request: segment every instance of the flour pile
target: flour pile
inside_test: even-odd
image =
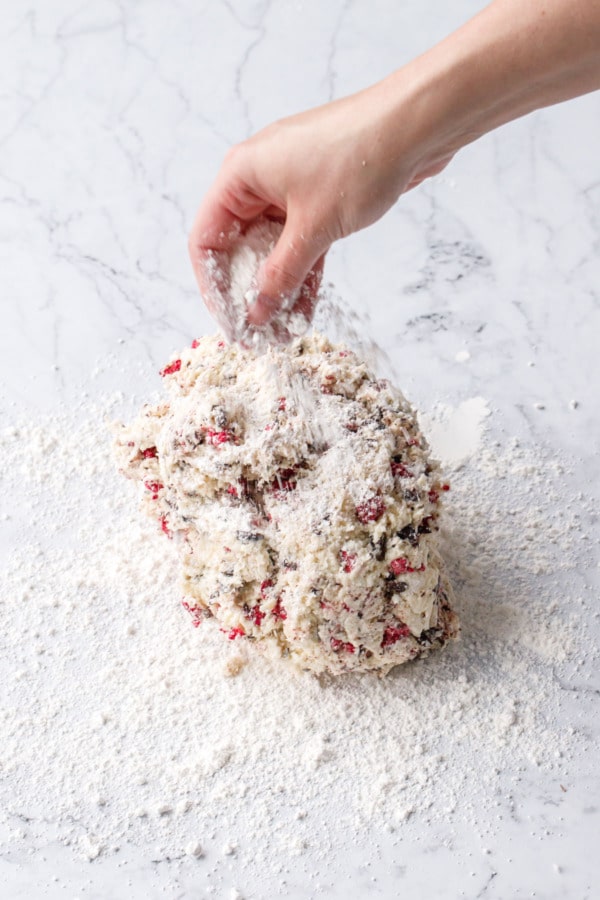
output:
[[[32,421],[5,407],[0,435],[2,497],[9,498],[0,527],[11,549],[0,572],[0,678],[3,690],[0,799],[0,853],[18,864],[33,846],[46,853],[49,827],[64,852],[100,865],[127,860],[134,851],[152,862],[167,896],[227,896],[232,880],[244,897],[265,897],[285,894],[285,874],[305,864],[323,885],[344,875],[335,869],[335,855],[352,846],[358,855],[367,832],[370,846],[394,844],[401,861],[410,843],[437,829],[440,839],[462,825],[489,847],[508,802],[519,805],[519,779],[535,783],[531,791],[558,805],[569,800],[572,768],[585,772],[586,713],[594,697],[585,693],[586,673],[564,662],[570,657],[590,660],[590,639],[583,629],[585,591],[578,579],[578,547],[589,553],[582,524],[583,500],[567,498],[568,463],[538,448],[489,441],[454,475],[446,503],[453,530],[441,526],[442,552],[449,565],[463,627],[462,640],[438,654],[392,671],[385,680],[368,673],[317,680],[224,639],[217,629],[195,632],[177,590],[176,546],[136,511],[135,488],[116,473],[106,421],[127,415],[116,396],[93,408],[83,396],[79,407]]]
[[[377,379],[351,350],[316,334],[258,356],[214,337],[197,340],[163,369],[171,398],[144,409],[131,425],[117,428],[117,455],[123,473],[139,483],[145,509],[167,536],[175,538],[183,568],[184,603],[197,625],[214,619],[230,640],[247,641],[313,672],[387,671],[444,644],[457,633],[457,621],[449,606],[450,587],[436,546],[441,496],[450,486],[443,482],[438,465],[432,461],[410,405],[387,381]]]

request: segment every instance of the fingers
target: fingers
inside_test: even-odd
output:
[[[255,195],[244,184],[241,171],[234,170],[232,164],[226,163],[219,177],[205,198],[196,216],[188,241],[189,254],[198,286],[207,308],[229,340],[233,340],[235,336],[235,315],[227,301],[230,289],[229,276],[229,253],[238,240],[247,224],[269,207],[268,202]]]
[[[270,203],[249,188],[246,175],[247,163],[247,153],[240,147],[234,147],[229,153],[217,179],[207,194],[196,215],[188,241],[189,254],[200,290],[210,311],[214,312],[211,302],[212,277],[222,266],[211,264],[211,260],[218,262],[219,254],[229,251],[238,239],[246,224],[269,208]]]
[[[224,205],[220,196],[213,190],[207,196],[199,209],[190,234],[188,244],[189,255],[200,292],[208,310],[218,322],[228,338],[231,337],[220,299],[228,291],[229,285],[223,281],[228,268],[223,264],[226,256],[226,250],[241,233],[241,219]]]
[[[300,315],[309,322],[312,320],[317,302],[318,294],[322,279],[325,259],[325,254],[322,254],[309,272],[302,286],[299,296],[291,310],[292,315]]]
[[[259,272],[258,277],[258,298],[248,312],[248,320],[251,325],[260,326],[270,321],[283,309],[289,310],[299,305],[298,311],[304,314],[304,310],[312,316],[322,272],[323,257],[330,245],[317,233],[309,236],[304,234],[292,214],[288,213],[283,231],[275,247]]]
[[[248,311],[247,324],[251,327],[276,324],[273,320],[280,312],[297,313],[308,321],[312,318],[322,271],[322,259],[331,242],[324,233],[313,228],[304,230],[299,218],[291,214],[284,197],[274,206],[272,197],[266,198],[261,188],[257,188],[247,148],[243,145],[230,152],[215,183],[206,196],[196,216],[189,238],[189,252],[196,279],[206,305],[230,340],[236,337],[235,311],[228,301],[230,293],[228,257],[249,225],[262,216],[285,219],[284,229],[275,247],[258,273],[258,298]]]
[[[230,149],[216,180],[204,199],[197,213],[189,238],[190,252],[197,250],[228,250],[239,236],[242,224],[256,218],[269,207],[269,202],[251,189],[249,179],[249,156],[243,144]]]

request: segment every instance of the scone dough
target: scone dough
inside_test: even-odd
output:
[[[386,381],[377,379],[353,351],[316,333],[257,356],[217,337],[201,337],[162,370],[171,398],[143,409],[131,426],[118,426],[117,453],[124,475],[141,483],[144,509],[177,544],[183,570],[184,603],[195,624],[215,620],[228,639],[250,642],[316,673],[376,670],[382,672],[442,645],[457,634],[457,620],[449,605],[450,590],[436,546],[440,499],[447,488],[420,432],[413,410],[401,393]]]

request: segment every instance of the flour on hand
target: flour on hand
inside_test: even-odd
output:
[[[270,254],[281,235],[283,227],[280,223],[263,218],[258,220],[243,234],[233,235],[232,249],[228,251],[210,251],[203,264],[209,283],[207,302],[212,312],[228,339],[262,352],[270,345],[287,342],[306,333],[310,323],[307,318],[295,308],[297,300],[309,289],[304,284],[298,296],[282,297],[282,305],[274,321],[261,326],[253,326],[248,323],[248,311],[258,296],[257,278],[261,267]]]

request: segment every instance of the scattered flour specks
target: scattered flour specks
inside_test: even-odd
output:
[[[488,440],[480,428],[487,410],[484,400],[470,401],[453,414],[430,422],[429,433],[445,463],[443,437],[450,424],[467,433],[452,482],[443,539],[463,626],[462,639],[439,656],[402,667],[383,680],[369,674],[320,680],[224,645],[220,635],[192,628],[178,596],[174,548],[139,517],[135,497],[114,471],[106,422],[120,414],[117,397],[97,409],[87,406],[33,422],[4,415],[0,441],[4,511],[0,527],[11,549],[0,574],[2,719],[0,803],[0,851],[8,855],[47,823],[79,859],[93,861],[131,845],[156,858],[213,866],[231,854],[250,873],[260,870],[262,884],[280,877],[295,856],[311,853],[311,865],[324,866],[338,846],[351,846],[367,828],[372,836],[476,816],[482,830],[492,833],[500,772],[540,770],[559,795],[564,761],[587,737],[576,727],[558,727],[556,716],[571,696],[568,681],[586,636],[572,625],[569,609],[578,607],[573,570],[583,538],[578,498],[563,499],[564,464],[541,449]],[[487,783],[483,793],[474,772]]]

